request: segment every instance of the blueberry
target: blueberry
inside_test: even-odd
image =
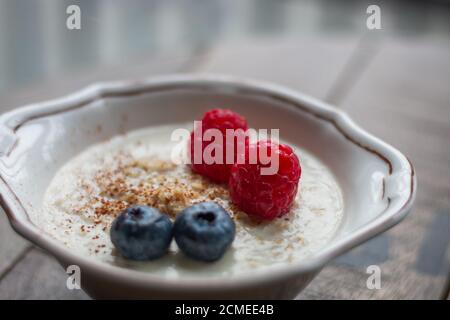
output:
[[[146,206],[134,206],[126,209],[115,219],[111,227],[110,234],[111,240],[120,255],[128,259],[137,260],[150,260],[158,258],[164,255],[167,251],[171,241],[173,233],[173,225],[171,221],[167,216],[156,209]]]
[[[189,207],[185,209],[178,215],[174,225],[174,237],[177,244],[181,251],[189,257],[198,260],[210,262],[220,259],[234,239],[235,233],[235,225],[226,210],[214,202],[204,202]]]

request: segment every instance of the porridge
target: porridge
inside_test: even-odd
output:
[[[43,210],[40,214],[32,217],[34,222],[55,238],[65,244],[69,249],[105,262],[123,267],[150,272],[169,277],[205,275],[216,276],[226,276],[298,261],[307,257],[320,249],[331,240],[342,219],[343,201],[340,189],[331,172],[316,158],[301,148],[292,147],[301,162],[302,172],[299,190],[288,213],[269,221],[255,218],[240,210],[230,199],[229,191],[226,185],[214,183],[191,170],[186,164],[174,164],[171,160],[171,153],[176,143],[170,140],[174,128],[189,127],[188,123],[153,127],[132,132],[91,147],[72,159],[58,171],[45,194]],[[234,241],[221,259],[213,263],[204,263],[187,258],[179,249],[176,243],[172,242],[166,255],[158,259],[150,261],[136,261],[125,259],[118,254],[110,238],[111,223],[123,210],[132,205],[146,205],[157,209],[167,215],[173,221],[181,211],[187,207],[205,201],[214,201],[226,210],[235,224],[235,236]]]

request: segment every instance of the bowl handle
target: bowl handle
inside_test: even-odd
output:
[[[2,124],[0,124],[0,157],[9,155],[15,145],[16,145],[18,138],[12,130]]]
[[[411,192],[410,188],[411,172],[406,170],[402,170],[395,172],[386,178],[385,187],[386,188],[385,193],[387,197],[391,199],[408,194]]]

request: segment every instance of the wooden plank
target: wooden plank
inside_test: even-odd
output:
[[[325,37],[302,37],[293,39],[289,38],[284,39],[272,38],[257,41],[233,43],[234,44],[225,43],[215,48],[206,61],[197,71],[204,73],[221,73],[258,79],[283,84],[307,94],[323,99],[326,95],[358,45],[358,38],[352,37],[345,38]]]
[[[51,78],[33,86],[11,91],[0,96],[0,114],[15,108],[26,104],[58,98],[84,88],[94,83],[106,81],[138,80],[162,74],[183,72],[187,72],[193,69],[199,63],[203,61],[208,50],[207,48],[200,48],[193,52],[186,52],[181,55],[171,56],[157,56],[152,59],[148,59],[135,61],[132,65],[128,64],[111,66],[101,66],[80,72],[68,73],[55,79]]]
[[[52,258],[47,255],[39,249],[32,249],[0,283],[0,299],[90,299],[82,290],[69,290],[66,285],[67,275],[59,264]]]
[[[27,248],[30,244],[25,240],[14,232],[11,227],[7,219],[6,215],[0,207],[0,210],[0,271],[0,280],[2,275],[10,269],[14,263],[16,258]]]
[[[415,206],[409,216],[397,226],[374,240],[384,244],[369,250],[370,242],[339,258],[323,271],[298,298],[345,298],[428,299],[437,299],[442,297],[450,267],[449,259],[450,243],[450,172],[447,167],[450,162],[450,150],[448,142],[450,135],[450,97],[448,93],[448,85],[450,81],[450,44],[438,40],[411,41],[385,40],[380,51],[359,80],[339,104],[345,110],[363,127],[397,147],[409,157],[415,166],[418,177],[418,193]],[[378,264],[382,271],[382,290],[369,290],[364,286],[367,276],[365,270],[368,264]],[[386,252],[386,257],[381,260],[379,252]],[[380,238],[388,239],[380,242]]]
[[[424,235],[424,228],[411,222],[413,218],[409,217],[391,230],[335,260],[320,273],[317,278],[313,280],[306,290],[299,295],[298,299],[437,299],[441,297],[446,274],[443,270],[426,270],[422,271],[417,267],[419,255],[417,251],[421,251]],[[381,272],[381,290],[369,289],[366,284],[369,275],[366,271],[369,265],[379,265]],[[423,208],[416,207],[416,210],[423,212]],[[382,237],[388,241],[378,241]],[[377,241],[379,245],[372,245]],[[407,231],[403,225],[406,225]]]

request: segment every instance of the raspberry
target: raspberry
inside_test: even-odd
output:
[[[229,183],[230,196],[234,204],[249,215],[253,215],[261,218],[271,220],[288,212],[296,196],[301,173],[301,167],[298,159],[291,147],[273,142],[269,141],[260,141],[246,147],[246,160],[244,164],[234,164],[232,168]],[[267,148],[266,154],[263,150],[263,155],[267,154],[270,157],[275,152],[279,154],[278,169],[275,174],[265,175],[261,175],[261,168],[270,167],[270,164],[262,164],[259,150],[262,148]],[[256,156],[257,161],[253,164],[248,159],[252,151]]]
[[[228,109],[212,109],[205,113],[202,119],[202,124],[204,129],[216,128],[220,130],[224,135],[226,129],[241,129],[246,130],[248,129],[247,122],[245,118],[239,114]]]
[[[212,109],[204,114],[201,127],[196,127],[191,134],[190,145],[190,149],[191,167],[193,171],[207,177],[215,182],[222,183],[227,183],[229,179],[231,167],[236,161],[238,151],[244,146],[238,147],[244,140],[246,146],[248,143],[248,137],[244,134],[248,128],[246,119],[240,115],[228,109]],[[215,163],[206,164],[203,156],[203,152],[207,146],[213,143],[217,144],[222,150],[222,157]],[[222,137],[221,141],[203,141],[202,136],[199,132],[201,128],[203,135],[207,129],[217,129],[222,133]],[[235,134],[234,141],[234,147],[227,148],[227,144],[233,143],[226,140],[226,129],[243,129]],[[234,150],[233,163],[226,164],[226,158],[227,152],[225,152],[230,149]],[[197,159],[201,159],[201,163],[194,163],[194,156],[197,152]],[[201,150],[196,150],[195,145],[197,140],[197,145],[202,145]],[[237,138],[244,135],[243,139]],[[215,156],[215,151],[210,155]]]

